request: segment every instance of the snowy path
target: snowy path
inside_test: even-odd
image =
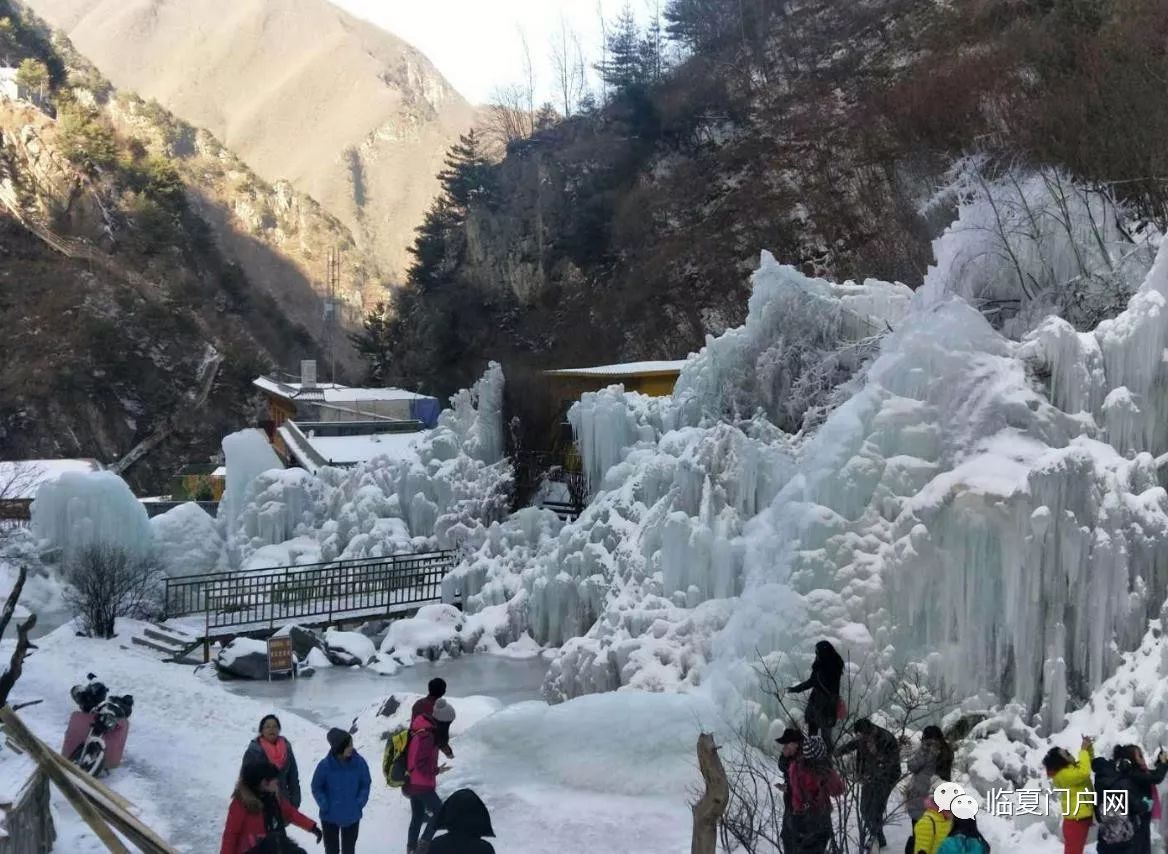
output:
[[[606,850],[637,850],[648,854],[687,851],[690,821],[686,792],[698,779],[689,752],[698,727],[690,701],[665,695],[611,695],[556,707],[530,701],[499,711],[500,702],[483,698],[461,701],[463,712],[455,728],[453,770],[441,780],[444,795],[464,785],[474,786],[489,804],[498,834],[497,848],[510,854],[583,854]],[[16,701],[43,698],[44,702],[23,712],[26,722],[45,742],[58,747],[72,706],[67,689],[92,669],[115,693],[132,692],[136,699],[125,763],[106,782],[138,806],[142,818],[182,851],[198,854],[218,852],[221,829],[242,751],[259,718],[274,708],[269,702],[238,695],[191,669],[164,664],[133,648],[124,648],[132,629],[127,623],[116,641],[102,642],[78,639],[61,630],[43,639],[18,686]],[[368,701],[337,722],[344,725],[364,711],[356,743],[375,771],[374,793],[364,821],[358,852],[372,854],[403,847],[410,814],[406,800],[377,781],[383,720],[373,718]],[[316,762],[324,753],[326,728],[275,707],[297,752],[305,789]],[[102,850],[64,801],[57,797],[60,838],[55,850],[78,854]],[[313,815],[316,807],[308,794],[304,811]]]

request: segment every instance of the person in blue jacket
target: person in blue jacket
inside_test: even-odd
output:
[[[311,789],[318,806],[326,854],[354,854],[363,810],[368,801],[371,787],[371,775],[367,764],[363,757],[355,751],[350,733],[334,727],[326,734],[331,752],[318,763],[312,781]]]

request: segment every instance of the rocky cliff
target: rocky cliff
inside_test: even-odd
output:
[[[80,456],[115,464],[146,438],[160,439],[159,445],[125,472],[140,489],[158,492],[181,463],[208,459],[224,434],[254,420],[256,413],[251,380],[262,371],[312,356],[325,360],[320,293],[326,254],[336,248],[355,258],[354,241],[342,225],[288,185],[263,183],[207,132],[194,129],[152,103],[115,91],[65,43],[54,41],[40,23],[0,0],[0,15],[17,56],[45,62],[51,79],[41,103],[0,102],[0,365],[0,458]],[[350,262],[339,289],[356,309],[370,267]],[[352,360],[340,328],[339,369]]]

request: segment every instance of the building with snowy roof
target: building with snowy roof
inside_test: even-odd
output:
[[[317,383],[316,378],[316,363],[310,360],[302,363],[300,379],[287,381],[268,376],[260,376],[252,382],[266,397],[268,413],[264,427],[277,452],[286,459],[293,455],[280,430],[289,421],[315,425],[331,423],[382,422],[388,426],[400,421],[401,427],[385,426],[381,433],[394,434],[435,427],[442,407],[436,398],[397,388],[352,387],[337,383]]]
[[[647,361],[551,370],[545,372],[545,376],[551,378],[556,387],[574,395],[573,399],[577,399],[584,391],[595,391],[618,383],[623,385],[626,391],[635,391],[651,396],[667,396],[671,394],[686,360],[670,360],[666,361]]]
[[[279,446],[286,449],[283,455],[288,465],[299,466],[314,474],[322,466],[349,467],[381,457],[403,459],[415,455],[415,442],[423,434],[423,425],[417,421],[339,421],[307,423],[287,421],[278,428]]]
[[[0,461],[0,520],[27,521],[30,517],[31,504],[42,485],[55,481],[67,472],[89,473],[103,470],[103,466],[94,459],[39,459],[35,460],[22,460]]]

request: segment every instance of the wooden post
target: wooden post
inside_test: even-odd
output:
[[[719,823],[728,805],[729,799],[729,784],[712,734],[702,733],[697,741],[697,753],[700,769],[705,785],[705,791],[701,798],[693,807],[694,819],[691,854],[716,854],[717,834]]]
[[[129,850],[103,819],[95,808],[75,784],[70,776],[55,762],[51,751],[28,730],[8,705],[0,707],[0,719],[17,742],[23,746],[50,778],[112,854],[130,854]]]
[[[210,650],[211,646],[210,635],[210,606],[211,600],[209,587],[210,581],[204,588],[204,599],[205,629],[203,643],[203,663],[206,664],[210,663]]]

